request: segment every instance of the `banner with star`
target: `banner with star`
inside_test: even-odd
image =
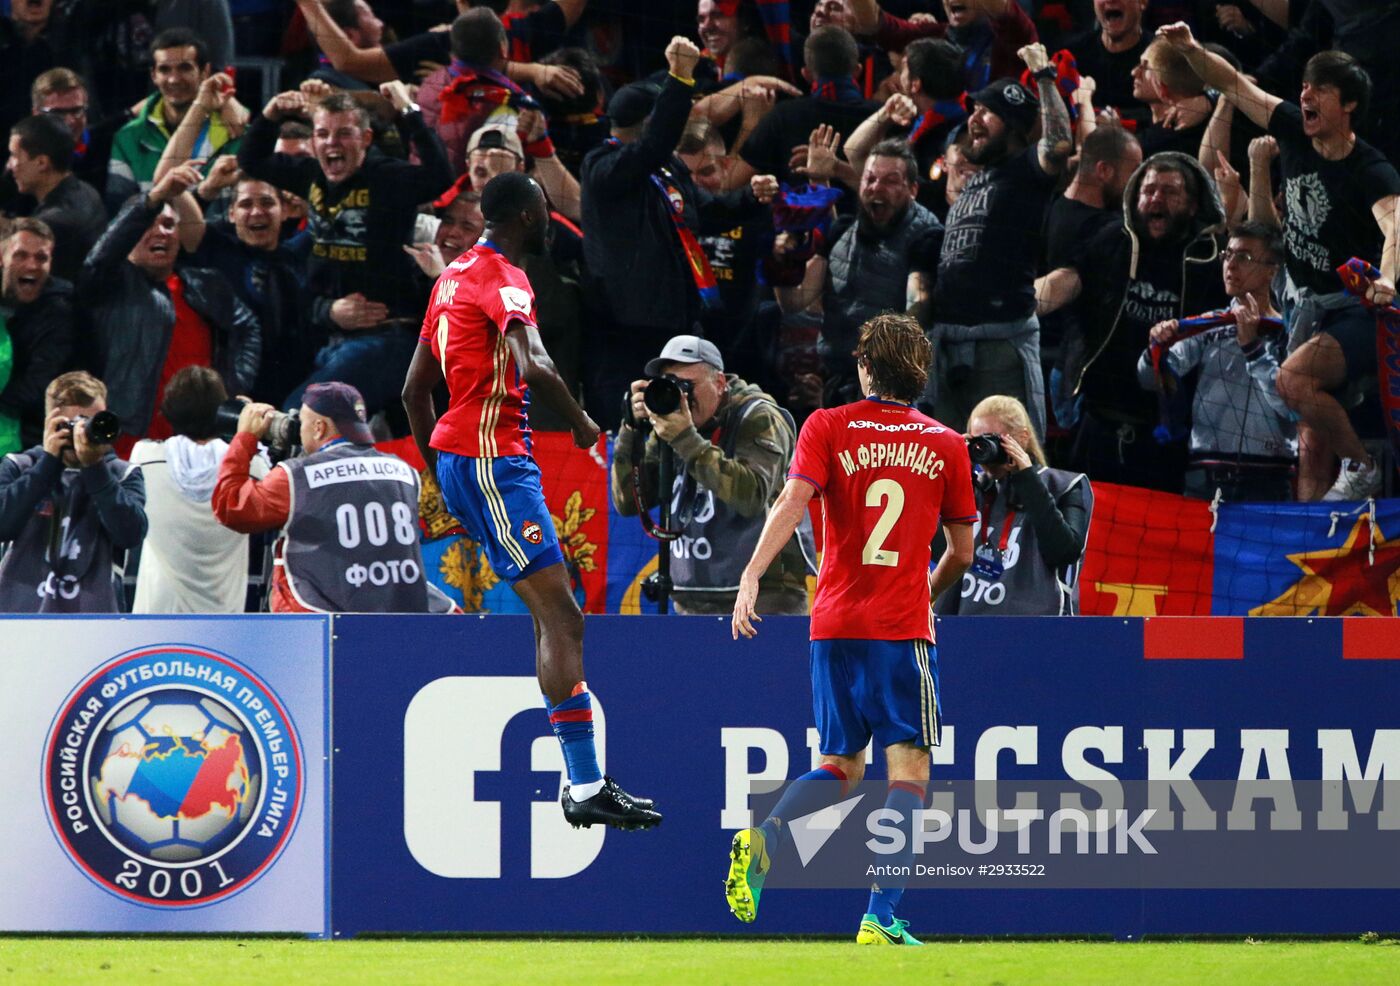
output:
[[[1243,505],[1222,505],[1215,535],[1215,568],[1213,613],[1220,615],[1297,616],[1395,616],[1400,595],[1400,500],[1379,500],[1374,505],[1342,503]]]

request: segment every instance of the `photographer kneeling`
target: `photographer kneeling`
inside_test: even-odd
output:
[[[1048,468],[1025,407],[1014,397],[995,395],[980,401],[970,413],[967,439],[973,464],[979,514],[973,565],[963,577],[961,594],[945,593],[937,608],[940,615],[1077,615],[1079,607],[1078,579],[1093,505],[1092,489],[1086,475]]]
[[[0,613],[119,613],[124,602],[117,552],[140,545],[147,531],[144,481],[139,468],[116,457],[111,445],[121,425],[106,408],[107,387],[86,372],[65,373],[52,381],[45,390],[46,416],[42,446],[6,456],[0,467],[0,542],[11,542],[0,564]]]
[[[259,441],[275,422],[285,429],[287,418],[269,404],[247,403],[239,414],[237,430],[221,465],[213,494],[213,513],[222,524],[243,534],[284,528],[277,544],[270,609],[274,612],[428,612],[429,590],[424,576],[418,525],[419,475],[408,463],[374,448],[363,399],[355,388],[339,381],[308,385],[297,418],[304,455],[281,462],[260,482],[248,474]]]
[[[758,387],[723,371],[723,359],[714,343],[692,335],[674,336],[644,369],[649,379],[633,381],[615,447],[610,484],[613,504],[621,515],[632,516],[657,504],[660,455],[674,455],[678,461],[672,492],[672,527],[681,534],[670,543],[675,610],[686,615],[724,615],[732,612],[742,571],[759,537],[770,506],[782,488],[795,445],[795,427],[790,415]],[[804,524],[759,584],[758,614],[807,614],[806,563],[799,537],[811,528]],[[646,440],[638,490],[634,485],[632,468],[638,433],[644,429],[654,433]],[[648,387],[665,392],[677,405],[672,412],[658,414],[648,403]],[[649,404],[659,406],[654,392]]]

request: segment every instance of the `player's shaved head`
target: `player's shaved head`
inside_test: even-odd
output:
[[[854,355],[869,377],[875,395],[912,403],[922,395],[927,380],[932,357],[932,348],[917,320],[909,315],[888,313],[873,317],[862,325]]]
[[[507,172],[496,176],[487,183],[481,194],[481,209],[484,219],[491,224],[507,223],[522,212],[528,211],[542,193],[537,183],[523,172]]]
[[[505,172],[491,179],[481,193],[481,213],[489,229],[522,234],[521,242],[527,253],[538,254],[546,250],[549,219],[547,203],[543,191],[536,181],[522,172]]]

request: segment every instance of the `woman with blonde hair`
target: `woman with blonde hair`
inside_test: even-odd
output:
[[[973,461],[979,520],[974,530],[975,559],[962,581],[961,594],[945,593],[938,608],[941,615],[1077,615],[1079,599],[1078,580],[1093,504],[1091,485],[1085,475],[1049,468],[1025,406],[1015,397],[995,394],[980,401],[970,413],[966,438]]]

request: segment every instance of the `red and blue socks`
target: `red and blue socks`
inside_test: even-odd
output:
[[[574,802],[586,801],[603,789],[604,783],[595,748],[591,699],[585,682],[578,682],[570,697],[556,706],[551,706],[546,696],[545,703],[551,726],[561,745],[570,783],[570,796]]]
[[[898,853],[879,857],[878,862],[887,874],[907,873],[912,867],[914,851],[913,842],[913,825],[916,812],[924,807],[925,791],[923,784],[903,781],[890,782],[885,807],[898,812],[900,820],[897,826],[904,836],[903,849]],[[887,876],[882,883],[872,887],[867,912],[875,917],[883,927],[889,927],[894,922],[894,910],[902,897],[907,877]]]
[[[787,829],[784,820],[798,818],[834,804],[847,791],[847,777],[841,769],[831,764],[826,764],[792,781],[769,816],[760,826],[768,853],[774,856],[786,837]]]

